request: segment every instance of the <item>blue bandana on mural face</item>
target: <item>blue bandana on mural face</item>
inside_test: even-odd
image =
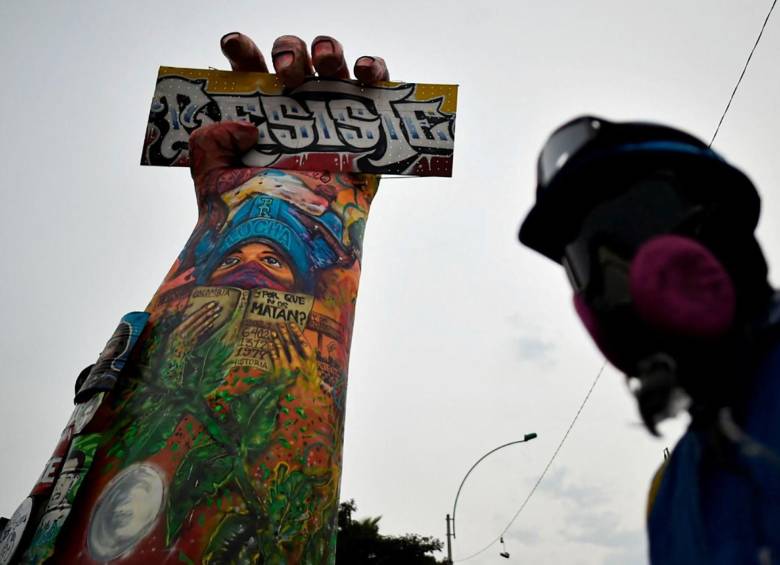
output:
[[[314,292],[316,271],[333,266],[342,261],[347,252],[341,247],[343,228],[341,220],[332,211],[327,211],[317,218],[307,217],[293,205],[284,200],[259,193],[246,200],[236,211],[214,242],[197,250],[196,284],[207,284],[210,277],[228,255],[243,246],[255,242],[268,244],[278,250],[289,263],[294,274],[296,290],[310,294]]]

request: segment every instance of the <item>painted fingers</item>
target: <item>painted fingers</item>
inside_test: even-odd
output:
[[[389,73],[385,62],[383,58],[379,57],[363,56],[356,61],[354,69],[355,77],[360,81],[366,83],[371,83],[389,80]]]
[[[302,331],[295,322],[278,323],[270,345],[269,353],[275,368],[279,370],[301,370],[308,375],[313,367],[315,360],[314,351],[305,338]]]
[[[174,331],[174,336],[184,344],[193,345],[198,342],[201,338],[212,329],[216,320],[219,316],[223,307],[216,302],[210,302],[202,306],[185,318]]]
[[[333,38],[328,36],[317,36],[312,42],[311,50],[313,65],[320,77],[349,79],[349,70],[344,55],[343,48],[340,42]]]
[[[289,87],[299,86],[307,77],[315,74],[325,78],[350,78],[349,70],[341,43],[333,37],[321,35],[313,40],[310,54],[305,42],[297,36],[285,35],[275,39],[272,50],[272,59],[274,70],[285,85]],[[222,37],[221,44],[222,50],[234,71],[248,71],[267,72],[267,65],[261,52],[250,38],[238,32],[231,32]],[[364,56],[358,59],[354,68],[356,78],[362,82],[370,83],[389,80],[389,74],[384,60],[379,57]]]
[[[272,50],[272,56],[274,68],[278,76],[286,86],[293,87],[298,86],[304,81],[305,77],[313,74],[312,63],[305,42],[296,36],[285,35],[280,37],[275,40]]]
[[[232,70],[240,72],[268,72],[268,68],[265,60],[261,52],[252,39],[238,32],[232,32],[223,36],[220,41],[221,49],[223,53],[230,63]]]

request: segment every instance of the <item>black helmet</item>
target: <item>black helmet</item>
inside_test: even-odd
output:
[[[740,171],[729,164],[699,139],[679,130],[656,124],[635,122],[615,123],[594,116],[583,116],[570,121],[560,127],[549,137],[538,158],[536,202],[520,228],[519,239],[525,245],[560,263],[566,246],[577,235],[582,221],[594,206],[624,191],[636,181],[651,173],[665,171],[673,173],[689,201],[701,205],[720,203],[726,206],[730,224],[753,232],[759,219],[760,199],[752,182]]]

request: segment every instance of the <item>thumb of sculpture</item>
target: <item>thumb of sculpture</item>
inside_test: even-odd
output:
[[[207,125],[194,131],[189,139],[190,163],[192,177],[198,187],[213,173],[228,168],[242,166],[241,157],[256,144],[258,136],[258,130],[253,124],[246,122],[222,122]]]

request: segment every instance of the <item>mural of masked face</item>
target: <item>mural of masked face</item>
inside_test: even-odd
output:
[[[344,268],[355,258],[343,245],[344,219],[334,210],[325,211],[319,216],[308,216],[294,203],[262,193],[252,192],[251,188],[222,198],[229,212],[227,221],[200,243],[195,253],[195,277],[198,285],[229,286],[243,289],[264,288],[314,294],[320,272],[338,265]]]
[[[231,286],[246,289],[262,287],[277,290],[296,290],[296,276],[291,263],[285,255],[270,243],[260,241],[245,244],[234,250],[226,256],[211,275],[208,283],[217,286]]]

